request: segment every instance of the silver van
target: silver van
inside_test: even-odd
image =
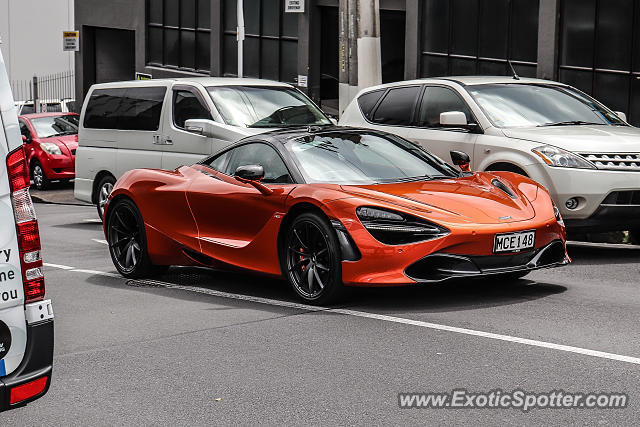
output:
[[[116,180],[126,171],[137,168],[151,168],[171,170],[179,166],[192,164],[244,137],[279,128],[314,125],[331,125],[331,121],[309,98],[293,86],[284,83],[258,79],[212,78],[203,77],[120,82],[93,85],[86,96],[81,113],[76,158],[75,198],[96,204],[101,219],[105,202]]]

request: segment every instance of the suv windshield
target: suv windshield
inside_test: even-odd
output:
[[[78,115],[61,115],[59,116],[50,116],[31,119],[32,124],[38,137],[43,138],[66,135],[73,135],[78,133]]]
[[[305,179],[309,183],[363,184],[401,182],[440,178],[459,177],[458,172],[450,166],[426,152],[419,147],[399,137],[363,132],[338,132],[324,133],[289,141],[285,145],[293,157]]]
[[[602,125],[626,125],[623,121],[613,112],[592,98],[573,88],[553,85],[527,84],[488,84],[470,86],[466,88],[495,126],[503,128],[545,126],[593,124]]]
[[[219,112],[226,123],[233,126],[259,128],[278,128],[294,126],[317,125],[331,125],[330,120],[311,102],[301,93],[293,88],[279,87],[233,86],[215,86],[207,88]]]

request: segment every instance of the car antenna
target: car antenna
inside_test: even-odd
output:
[[[515,80],[520,80],[520,78],[516,72],[515,69],[512,64],[510,60],[507,60],[508,65],[510,66],[514,81]]]

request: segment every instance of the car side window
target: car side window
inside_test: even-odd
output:
[[[250,165],[261,165],[264,169],[264,177],[261,182],[266,183],[279,184],[294,183],[285,164],[280,156],[275,149],[268,145],[263,143],[250,143],[236,148],[229,151],[232,156],[224,172],[232,177],[239,166]]]
[[[418,116],[417,125],[423,127],[440,127],[440,113],[454,111],[459,111],[465,113],[468,122],[473,123],[475,121],[468,106],[463,99],[451,89],[438,86],[426,87],[422,99]]]
[[[358,103],[363,114],[367,119],[372,120],[372,111],[375,106],[385,91],[383,90],[378,90],[362,94],[358,99]]]
[[[231,154],[231,151],[227,151],[207,162],[205,164],[216,171],[225,173],[225,167],[229,158]]]
[[[27,140],[27,142],[30,142],[32,139],[31,133],[28,127],[24,121],[20,120],[19,119],[19,124],[21,135],[25,136]]]
[[[207,108],[201,103],[199,98],[193,92],[185,90],[175,90],[173,93],[173,118],[174,124],[177,128],[184,129],[185,121],[189,119],[211,119],[211,116]]]
[[[388,125],[407,126],[411,124],[412,116],[417,98],[421,88],[418,86],[411,86],[390,89],[374,112],[372,121],[379,124]]]

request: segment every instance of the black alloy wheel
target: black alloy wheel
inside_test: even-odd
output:
[[[109,208],[106,226],[109,248],[112,260],[119,273],[128,278],[136,278],[150,275],[154,267],[150,261],[147,250],[146,235],[142,218],[136,205],[130,199],[121,199],[115,201],[114,205]]]
[[[286,232],[283,254],[282,271],[296,293],[305,301],[319,304],[329,302],[335,299],[343,288],[341,277],[341,266],[339,244],[334,230],[326,219],[315,213],[304,213],[293,220]]]

